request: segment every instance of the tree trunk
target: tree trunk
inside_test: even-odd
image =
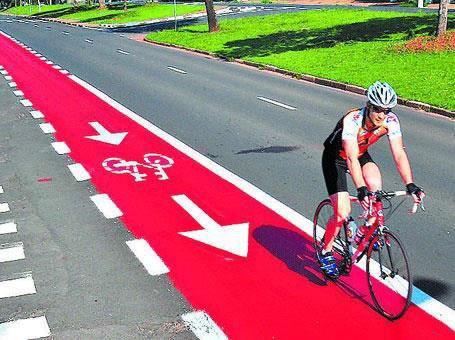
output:
[[[105,0],[99,0],[99,9],[105,9],[106,7]]]
[[[443,35],[446,31],[447,30],[448,10],[448,4],[449,0],[440,0],[439,11],[438,23],[437,34],[438,37]]]
[[[205,0],[205,2],[207,17],[208,22],[209,32],[214,32],[219,31],[219,27],[217,21],[215,11],[213,5],[213,0]]]

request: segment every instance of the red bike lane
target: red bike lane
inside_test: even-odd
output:
[[[7,38],[0,35],[0,61],[36,109],[41,111],[56,130],[55,139],[66,142],[71,150],[70,157],[87,169],[98,192],[107,193],[123,213],[121,220],[136,238],[144,238],[169,267],[168,277],[195,309],[205,310],[230,339],[297,339],[329,337],[350,337],[358,332],[373,339],[404,339],[455,338],[454,333],[450,328],[413,304],[404,317],[392,323],[372,309],[364,272],[355,266],[350,276],[342,279],[339,284],[327,283],[322,277],[315,261],[310,237],[278,214],[134,121],[69,78]],[[220,229],[233,224],[248,223],[248,251],[246,256],[238,256],[186,236],[179,233],[202,229],[201,224],[175,199],[184,196],[219,224]],[[109,171],[102,165],[105,160],[113,157],[145,164],[144,155],[151,153],[161,154],[172,159],[175,164],[164,169],[167,179],[160,178],[153,170],[139,165],[139,172],[148,175],[139,181],[129,173],[118,174]],[[114,132],[129,132],[124,140],[116,146],[85,138],[97,134],[89,122],[98,122],[108,130]]]

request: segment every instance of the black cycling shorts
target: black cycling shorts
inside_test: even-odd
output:
[[[337,153],[331,150],[326,148],[323,153],[322,159],[322,163],[323,173],[328,193],[330,195],[334,194],[338,192],[348,192],[347,183],[347,178],[346,174],[348,171],[348,169],[346,161],[340,157]],[[361,156],[359,158],[359,162],[362,168],[366,164],[370,162],[374,163],[373,159],[367,151]]]

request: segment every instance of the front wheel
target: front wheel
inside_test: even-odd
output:
[[[368,247],[366,268],[369,290],[374,303],[379,312],[390,320],[394,320],[403,316],[410,304],[412,292],[412,280],[408,257],[400,240],[388,230],[384,230],[381,234],[375,235]]]

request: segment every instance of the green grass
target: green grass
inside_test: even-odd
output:
[[[208,51],[231,58],[237,58],[272,65],[299,73],[313,75],[366,87],[377,79],[389,82],[396,90],[401,97],[424,102],[455,111],[455,52],[425,53],[400,53],[393,50],[394,45],[401,43],[414,36],[430,34],[435,30],[437,19],[435,15],[372,11],[364,10],[336,10],[315,11],[220,21],[220,32],[207,33],[207,25],[193,26],[182,28],[178,31],[165,31],[152,33],[146,36],[150,39]],[[455,28],[455,16],[449,16],[449,28]]]
[[[127,11],[123,11],[123,5],[111,8],[100,10],[95,6],[47,5],[41,7],[41,13],[37,5],[11,8],[3,13],[23,15],[30,15],[30,8],[33,16],[40,17],[47,17],[64,19],[68,19],[80,22],[102,24],[110,24],[136,22],[144,21],[154,19],[170,17],[174,15],[174,8],[173,4],[160,4],[154,3],[141,6],[133,5],[129,5]],[[177,15],[182,15],[202,11],[206,8],[202,5],[177,5]]]

